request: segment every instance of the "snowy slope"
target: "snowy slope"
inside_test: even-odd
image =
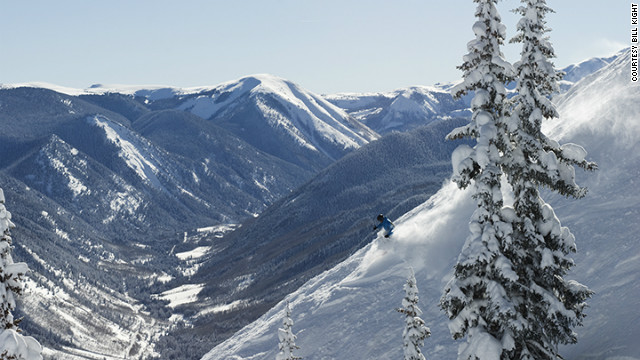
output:
[[[108,170],[54,134],[37,153],[12,166],[11,173],[17,178],[22,179],[30,186],[40,191],[70,209],[90,209],[84,213],[84,218],[98,224],[109,224],[116,218],[134,223],[144,221],[143,209],[146,205],[148,198],[114,174],[109,173]],[[104,213],[98,210],[105,209]]]
[[[465,124],[464,119],[437,122],[405,133],[393,133],[363,147],[339,160],[302,186],[269,207],[254,220],[243,223],[241,227],[216,243],[219,249],[189,280],[189,284],[206,283],[197,302],[175,309],[186,314],[208,314],[210,310],[240,302],[245,305],[231,308],[221,317],[189,316],[195,327],[187,331],[216,333],[217,339],[212,339],[208,348],[203,348],[201,355],[223,340],[218,329],[236,331],[257,318],[287,295],[301,286],[308,280],[342,261],[373,239],[372,226],[379,211],[395,218],[425,201],[440,188],[451,172],[450,155],[456,145],[443,139],[452,128]],[[189,339],[184,330],[175,335]]]
[[[550,136],[564,142],[578,142],[585,147],[598,163],[599,171],[593,174],[577,173],[579,181],[588,186],[589,192],[585,199],[568,203],[555,199],[554,205],[558,214],[572,229],[578,240],[575,275],[581,282],[591,287],[596,293],[590,303],[584,329],[578,331],[583,336],[578,345],[566,349],[567,358],[605,358],[625,355],[640,359],[640,346],[637,341],[640,331],[640,275],[640,243],[637,238],[640,231],[640,196],[637,189],[640,167],[640,86],[629,83],[630,52],[627,50],[608,66],[585,78],[559,101],[559,108],[565,121],[548,123],[546,129]]]
[[[213,96],[199,96],[192,98],[180,105],[180,109],[189,110],[195,114],[207,119],[222,112],[232,111],[238,100],[246,96],[254,97],[258,105],[264,112],[272,126],[279,126],[283,127],[304,146],[314,147],[313,140],[313,134],[332,139],[336,144],[349,148],[356,147],[377,138],[376,134],[354,122],[348,120],[348,116],[343,110],[334,106],[319,96],[303,89],[294,83],[272,75],[259,74],[222,84],[215,88]],[[277,100],[278,105],[267,104],[262,96],[270,96]],[[289,116],[281,110],[278,106],[287,107]]]
[[[400,306],[404,292],[402,287],[409,273],[409,266],[414,268],[421,293],[421,308],[426,313],[423,317],[432,330],[433,336],[428,342],[438,341],[440,352],[428,352],[430,356],[440,358],[456,358],[444,356],[450,347],[443,317],[436,307],[441,288],[452,261],[456,256],[467,229],[463,225],[470,215],[472,204],[466,193],[459,191],[452,185],[448,185],[424,205],[397,220],[395,233],[392,240],[380,237],[338,266],[313,279],[289,297],[294,323],[293,329],[298,335],[297,345],[302,348],[296,354],[306,359],[336,359],[346,355],[353,359],[382,359],[401,358],[403,318],[393,310]],[[274,358],[277,351],[277,328],[281,326],[284,304],[280,303],[256,322],[246,327],[227,341],[212,350],[202,359],[263,359]]]
[[[164,188],[158,177],[160,169],[165,168],[158,162],[160,157],[158,153],[149,142],[125,127],[112,121],[106,117],[98,115],[87,119],[88,123],[103,130],[106,138],[109,142],[116,146],[118,157],[145,183],[159,189]]]
[[[584,327],[578,328],[579,344],[561,349],[566,359],[640,359],[640,347],[636,339],[640,333],[640,323],[637,310],[640,306],[640,291],[637,285],[640,275],[640,243],[636,240],[639,230],[640,198],[635,188],[640,170],[640,155],[637,151],[640,134],[639,116],[640,88],[631,86],[627,79],[629,52],[586,79],[558,101],[562,120],[546,124],[546,131],[554,138],[583,145],[601,166],[596,174],[580,174],[581,183],[591,190],[585,199],[569,200],[556,196],[547,196],[563,224],[569,227],[576,236],[579,251],[575,256],[577,265],[571,276],[594,290]],[[338,359],[347,356],[352,359],[388,359],[401,357],[402,317],[393,310],[400,306],[409,266],[414,268],[420,291],[422,317],[433,333],[423,349],[428,358],[456,359],[457,346],[450,338],[445,315],[436,306],[467,232],[467,223],[474,205],[467,192],[459,191],[450,183],[426,203],[396,221],[397,228],[392,240],[379,238],[336,267],[314,278],[289,297],[300,356],[306,359]],[[284,306],[283,302],[207,354],[203,359],[273,359],[277,351],[277,328],[281,326]]]

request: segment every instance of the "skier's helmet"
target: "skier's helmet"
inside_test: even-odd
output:
[[[379,222],[383,222],[384,218],[384,215],[383,214],[379,214],[377,217],[377,219]]]

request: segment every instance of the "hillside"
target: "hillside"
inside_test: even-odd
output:
[[[256,218],[242,224],[240,228],[214,243],[218,251],[210,255],[187,284],[174,284],[182,286],[200,286],[198,296],[185,305],[175,308],[177,313],[196,314],[186,318],[195,325],[194,329],[177,332],[171,335],[184,340],[202,333],[212,334],[221,339],[230,331],[234,332],[263,313],[310,278],[340,262],[373,239],[372,227],[379,212],[387,214],[394,219],[424,201],[439,188],[451,172],[449,156],[456,144],[445,142],[444,137],[451,129],[464,123],[462,119],[436,122],[409,132],[390,134],[342,158],[287,196],[276,202]],[[166,352],[182,352],[180,344]]]
[[[639,146],[640,132],[637,121],[640,87],[634,87],[628,81],[629,51],[609,65],[582,80],[558,101],[561,119],[544,125],[551,138],[583,145],[589,152],[589,157],[601,165],[596,174],[580,174],[580,182],[591,190],[584,200],[569,200],[555,196],[547,196],[563,224],[571,229],[577,240],[576,269],[569,275],[594,290],[584,327],[577,329],[579,341],[578,345],[563,347],[561,351],[566,359],[637,359],[640,349],[636,340],[640,330],[635,314],[640,304],[637,282],[640,269],[640,244],[636,240],[639,230],[640,199],[633,188],[640,166],[640,154],[632,150]],[[422,317],[433,333],[423,348],[427,358],[456,359],[457,347],[450,337],[446,318],[437,306],[443,287],[450,277],[455,260],[468,231],[467,224],[473,205],[468,192],[460,191],[450,182],[427,201],[399,219],[393,240],[378,238],[339,265],[316,277],[285,299],[290,302],[300,356],[306,359],[341,358],[344,353],[355,359],[388,359],[401,357],[402,317],[393,310],[400,305],[403,294],[402,288],[410,267],[414,268],[420,291]],[[281,326],[284,300],[259,319],[207,354],[203,359],[272,359],[277,352],[277,328]]]
[[[335,147],[315,148],[295,159],[287,158],[290,154],[298,154],[299,141],[289,136],[279,138],[279,145],[290,150],[282,158],[251,145],[260,143],[261,133],[254,139],[237,135],[215,117],[203,118],[180,108],[180,104],[221,87],[211,87],[192,90],[138,89],[116,94],[98,86],[84,91],[52,87],[56,90],[25,86],[3,86],[0,90],[0,124],[3,130],[0,136],[0,180],[17,229],[12,232],[16,241],[15,259],[29,264],[32,270],[29,286],[35,298],[23,302],[21,310],[26,316],[24,330],[40,339],[54,357],[61,358],[87,355],[140,357],[154,354],[153,346],[163,329],[173,325],[171,302],[158,295],[167,289],[167,282],[194,274],[199,266],[198,260],[222,234],[244,220],[255,217],[269,205],[302,184],[322,168],[378,136],[370,130],[318,97],[317,102],[327,107],[323,110],[307,105],[318,114],[311,119],[315,127],[326,131],[312,131],[302,122],[290,123],[287,131],[309,134],[318,145],[327,141]],[[315,99],[313,95],[287,82],[301,99],[294,97],[279,98],[279,106],[292,108]],[[269,125],[270,109],[255,108],[253,122]],[[248,94],[228,89],[227,95],[239,99]],[[343,121],[364,134],[367,139],[349,129]],[[245,98],[243,107],[257,98]],[[267,96],[278,97],[274,88]]]

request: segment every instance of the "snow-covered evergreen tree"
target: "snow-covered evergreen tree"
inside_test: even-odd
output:
[[[574,166],[595,170],[595,164],[585,161],[586,151],[576,144],[561,145],[545,136],[541,130],[542,121],[559,116],[549,97],[558,89],[557,82],[563,75],[556,71],[550,59],[554,57],[554,51],[548,39],[545,18],[551,10],[544,0],[521,0],[524,4],[515,11],[523,16],[517,24],[518,33],[511,42],[522,42],[521,60],[514,64],[517,75],[517,95],[512,99],[513,111],[508,126],[511,137],[511,144],[503,158],[504,170],[514,193],[514,205],[517,222],[510,255],[519,284],[509,295],[519,301],[517,318],[519,322],[514,328],[514,344],[507,354],[509,359],[557,359],[557,344],[575,343],[576,337],[571,328],[581,324],[585,302],[591,293],[585,286],[573,281],[567,281],[563,278],[574,263],[568,254],[575,251],[575,239],[567,228],[562,227],[552,208],[540,198],[539,187],[544,186],[561,194],[578,198],[585,195],[586,190],[576,185]]]
[[[291,312],[289,303],[287,302],[285,310],[286,314],[283,320],[283,327],[278,329],[279,345],[279,352],[277,356],[276,355],[276,360],[292,360],[301,359],[303,358],[294,356],[293,352],[299,348],[295,343],[296,337],[292,331],[293,321],[291,318]]]
[[[419,293],[413,269],[411,269],[411,272],[404,287],[405,293],[402,303],[402,307],[396,310],[405,315],[405,327],[403,333],[403,340],[404,360],[426,360],[420,349],[424,344],[424,340],[431,335],[430,329],[426,327],[424,321],[419,316],[423,313],[418,306],[419,297],[418,294]]]
[[[468,43],[468,51],[460,68],[463,72],[463,82],[453,88],[452,93],[457,97],[470,92],[475,93],[471,103],[472,116],[470,124],[455,130],[447,136],[450,140],[467,136],[476,139],[476,147],[460,146],[453,153],[454,180],[462,189],[473,183],[477,207],[470,221],[470,232],[454,269],[454,275],[445,288],[440,304],[450,319],[450,331],[455,339],[466,337],[466,342],[461,344],[458,353],[459,360],[476,359],[499,359],[512,343],[512,331],[510,326],[516,313],[515,305],[506,295],[508,289],[514,287],[517,277],[513,271],[513,265],[504,252],[511,242],[513,210],[503,209],[501,157],[510,142],[505,122],[506,84],[513,75],[513,68],[504,58],[501,48],[507,33],[496,8],[497,0],[473,0],[478,5],[475,14],[477,20],[472,27],[476,38]]]
[[[0,188],[0,303],[0,359],[4,360],[13,359],[19,359],[28,360],[41,359],[41,353],[42,349],[40,345],[34,338],[21,335],[18,331],[18,324],[20,320],[14,318],[12,313],[16,306],[14,295],[18,295],[22,294],[23,288],[22,278],[26,273],[29,267],[24,263],[14,263],[11,255],[12,241],[10,234],[10,230],[14,225],[11,221],[11,213],[7,211],[4,204],[5,200],[3,191]]]

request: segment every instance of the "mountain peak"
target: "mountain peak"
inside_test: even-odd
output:
[[[204,119],[210,120],[230,130],[251,144],[266,152],[303,166],[304,158],[321,158],[325,165],[364,144],[379,137],[377,133],[352,118],[342,109],[330,103],[319,95],[312,93],[289,81],[277,76],[266,74],[256,74],[221,84],[211,91],[192,95],[181,99],[178,110],[188,111]]]
[[[259,86],[266,87],[264,88],[274,87],[276,88],[281,86],[284,84],[292,84],[292,82],[287,80],[283,78],[272,74],[264,73],[254,74],[243,77],[235,82],[251,82],[255,83]]]
[[[288,101],[299,103],[300,95],[313,95],[296,84],[279,76],[264,73],[262,74],[255,74],[247,76],[218,85],[216,88],[222,95],[232,91],[238,95],[249,93],[254,94],[274,94]]]

